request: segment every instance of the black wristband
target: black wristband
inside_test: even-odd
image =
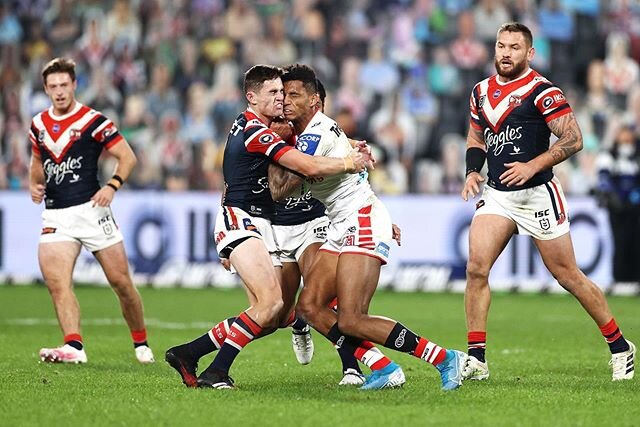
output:
[[[112,188],[113,189],[115,190],[113,191],[118,191],[118,188],[113,184],[109,182],[110,183],[105,184],[108,186]]]
[[[486,157],[486,152],[482,149],[478,147],[472,147],[466,150],[466,171],[465,176],[467,176],[474,171],[479,173],[484,165]]]
[[[119,175],[115,174],[112,177],[112,179],[114,179],[119,182],[120,185],[123,185],[124,183],[124,181]]]

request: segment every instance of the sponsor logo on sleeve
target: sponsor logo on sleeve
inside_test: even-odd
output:
[[[313,155],[317,149],[321,139],[321,136],[316,134],[304,134],[299,136],[296,144],[296,148],[301,151],[307,154]]]
[[[269,133],[265,133],[265,134],[259,137],[259,142],[266,145],[270,144],[274,141],[274,137],[273,135]]]
[[[542,105],[544,109],[548,109],[554,102],[554,101],[553,97],[549,96],[548,96],[544,98],[542,102]]]

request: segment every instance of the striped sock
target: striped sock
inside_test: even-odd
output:
[[[64,344],[69,345],[78,350],[82,350],[83,348],[83,341],[81,335],[76,333],[72,333],[74,334],[69,334],[64,336]]]
[[[242,349],[252,341],[264,329],[248,316],[246,312],[242,312],[236,319],[231,326],[224,342],[210,367],[220,370],[225,373],[228,373],[231,366],[235,359]]]
[[[385,343],[385,347],[413,355],[413,356],[424,360],[434,365],[441,363],[446,358],[446,350],[425,338],[418,336],[399,322],[397,322],[388,337]]]
[[[481,362],[485,363],[486,339],[486,331],[471,331],[467,333],[468,339],[468,355],[474,357]]]
[[[623,336],[614,318],[612,318],[608,323],[603,326],[599,327],[603,336],[605,339],[609,347],[612,354],[623,352],[629,350],[629,345]]]
[[[367,366],[372,370],[377,370],[382,369],[391,363],[392,361],[388,358],[378,349],[371,342],[358,339],[344,334],[338,329],[337,323],[332,326],[327,335],[327,338],[334,343],[337,348],[343,348],[355,356],[355,358]]]
[[[231,326],[236,319],[235,317],[231,317],[220,322],[204,335],[209,339],[209,343],[214,346],[206,353],[202,353],[199,357],[221,348],[228,335]]]
[[[133,341],[134,347],[135,348],[142,346],[148,346],[146,329],[142,329],[142,330],[135,331],[131,331],[131,336]]]

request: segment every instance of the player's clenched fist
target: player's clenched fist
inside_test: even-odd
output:
[[[39,204],[41,203],[44,197],[45,191],[45,186],[42,184],[34,184],[36,185],[31,185],[30,190],[31,194],[31,198],[34,203]]]

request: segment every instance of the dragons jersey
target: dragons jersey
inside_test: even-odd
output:
[[[238,207],[252,216],[261,217],[271,220],[274,215],[274,205],[268,185],[268,166],[270,161],[276,161],[286,152],[294,148],[289,146],[258,117],[252,110],[248,109],[237,117],[232,126],[224,149],[223,166],[225,189],[222,202],[223,206]]]
[[[501,191],[513,191],[536,186],[548,182],[554,176],[551,169],[539,172],[523,185],[508,187],[500,183],[499,177],[506,170],[505,163],[518,162],[526,162],[548,150],[551,132],[547,123],[572,111],[562,91],[534,70],[530,69],[523,76],[507,83],[499,82],[496,74],[475,85],[470,98],[470,127],[483,132],[487,152],[488,174],[488,185]]]
[[[109,148],[124,140],[113,123],[102,114],[77,102],[72,111],[63,116],[54,116],[52,107],[36,115],[31,122],[29,137],[33,153],[41,158],[45,176],[45,207],[51,209],[67,208],[87,202],[101,188],[98,179],[98,159],[104,147]]]
[[[368,181],[368,174],[366,170],[358,174],[351,174],[347,173],[324,177],[313,177],[307,178],[305,187],[309,187],[313,196],[319,200],[326,206],[329,218],[333,222],[339,221],[356,212],[367,200],[373,193]],[[344,157],[348,155],[352,148],[345,134],[335,121],[326,116],[321,112],[317,112],[302,133],[297,137],[296,148],[302,152],[310,155],[330,157]]]

